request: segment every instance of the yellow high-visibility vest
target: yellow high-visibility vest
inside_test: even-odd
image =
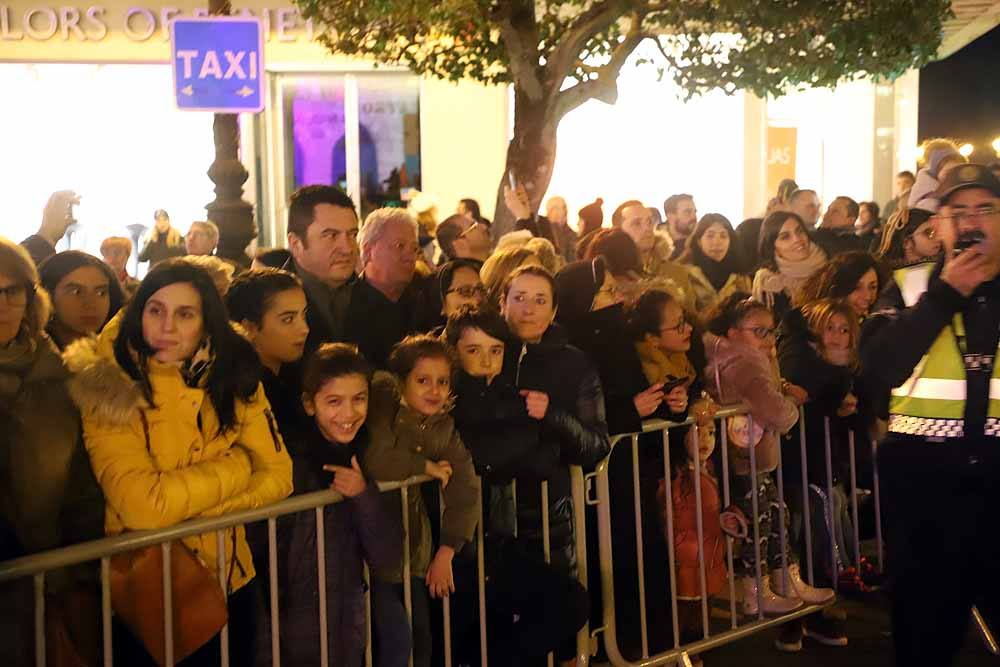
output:
[[[891,392],[888,428],[890,432],[935,438],[960,438],[964,436],[964,420],[967,388],[966,365],[963,355],[965,347],[965,331],[962,314],[958,312],[950,325],[944,327],[929,349],[918,363],[909,379]],[[903,296],[904,304],[909,307],[915,304],[925,291],[935,264],[928,263],[896,270],[893,277]],[[1000,365],[994,363],[989,388],[989,400],[985,430],[987,436],[1000,437]]]

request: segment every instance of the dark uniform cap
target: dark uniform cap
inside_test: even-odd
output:
[[[1000,181],[997,177],[988,167],[977,164],[964,164],[952,169],[939,187],[936,195],[943,205],[947,202],[948,198],[957,191],[967,188],[981,188],[991,191],[994,196],[1000,197]]]

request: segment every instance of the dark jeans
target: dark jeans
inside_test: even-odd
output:
[[[412,613],[413,629],[411,634],[410,623],[405,610],[403,585],[385,581],[373,576],[371,580],[372,606],[372,632],[374,643],[374,662],[377,667],[403,667],[407,666],[412,646],[415,667],[429,667],[431,655],[431,631],[427,589],[422,579],[411,578]]]
[[[892,576],[892,625],[896,665],[949,665],[968,632],[972,606],[977,604],[988,618],[996,618],[993,609],[1000,601],[1000,543],[995,516],[1000,503],[1000,458],[995,440],[976,450],[963,443],[925,444],[890,442],[880,446],[878,460],[888,531],[887,540],[890,572]]]
[[[231,665],[253,665],[255,652],[257,600],[257,580],[254,579],[228,597],[228,645]],[[114,664],[132,667],[153,666],[155,663],[144,647],[118,619],[113,619],[113,640]],[[221,633],[187,658],[176,663],[179,667],[217,667],[221,662]]]

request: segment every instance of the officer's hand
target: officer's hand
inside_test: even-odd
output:
[[[959,255],[946,258],[941,274],[941,280],[953,288],[965,297],[970,297],[979,285],[994,277],[996,270],[991,261],[974,246],[965,250]]]

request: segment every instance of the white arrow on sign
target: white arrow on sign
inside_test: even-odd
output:
[[[181,93],[188,96],[192,96],[193,94],[193,88],[190,84],[180,90]]]
[[[254,94],[254,90],[246,86],[236,91],[236,94],[242,97],[248,97]]]

